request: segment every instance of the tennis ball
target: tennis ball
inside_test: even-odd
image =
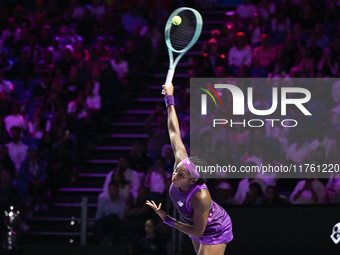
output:
[[[172,23],[175,25],[180,25],[182,21],[181,17],[179,16],[174,16],[172,20]]]

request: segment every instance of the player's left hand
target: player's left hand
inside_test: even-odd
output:
[[[148,200],[146,200],[146,205],[150,206],[158,215],[163,221],[165,219],[167,214],[166,213],[166,212],[160,209],[162,204],[160,203],[158,207],[152,199],[151,202]]]

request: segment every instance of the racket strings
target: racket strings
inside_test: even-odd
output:
[[[170,40],[172,47],[176,50],[182,50],[187,47],[193,38],[194,37],[197,25],[197,22],[195,14],[191,11],[187,10],[181,12],[177,15],[181,17],[182,21],[180,25],[173,25],[171,26],[170,35]]]

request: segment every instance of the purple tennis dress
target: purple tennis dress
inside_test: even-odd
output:
[[[189,235],[191,239],[197,240],[199,243],[204,244],[210,245],[226,243],[230,242],[233,238],[232,229],[232,224],[231,219],[227,213],[223,208],[213,201],[212,202],[209,212],[206,228],[201,238],[195,238]],[[172,183],[169,190],[169,194],[179,213],[182,219],[186,224],[193,225],[193,210],[189,207],[189,203],[194,196],[199,190],[204,189],[208,189],[205,184],[200,185],[194,184],[189,191],[183,192],[180,191],[178,187],[174,187]]]

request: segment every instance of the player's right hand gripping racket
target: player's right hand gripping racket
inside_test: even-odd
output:
[[[201,33],[203,23],[202,18],[199,12],[191,8],[183,7],[179,8],[172,12],[167,21],[165,28],[165,41],[168,49],[169,57],[169,68],[166,79],[165,85],[170,86],[173,79],[174,74],[177,64],[181,58],[197,41]],[[171,22],[174,16],[180,16],[182,21],[179,25],[175,25]],[[179,54],[174,62],[173,52],[177,53]]]

